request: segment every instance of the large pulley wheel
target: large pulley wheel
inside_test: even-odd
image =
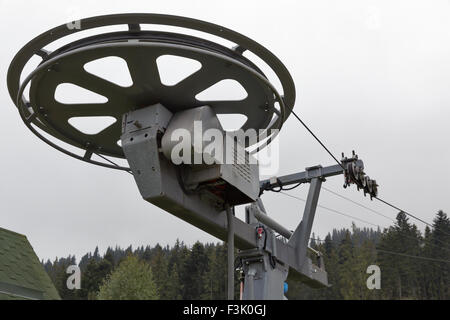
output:
[[[44,47],[58,39],[78,31],[63,25],[39,36],[26,45],[15,57],[8,71],[8,86],[11,97],[15,102],[25,123],[37,136],[60,151],[82,160],[107,167],[125,170],[130,169],[91,159],[96,154],[108,161],[104,156],[124,158],[122,149],[117,142],[120,138],[122,115],[130,111],[160,103],[173,112],[208,105],[218,114],[242,114],[247,119],[241,129],[254,129],[270,136],[270,129],[280,129],[289,115],[295,101],[295,89],[291,76],[281,62],[265,48],[240,34],[216,25],[197,20],[173,16],[149,14],[123,14],[97,17],[81,20],[82,30],[111,25],[125,24],[129,26],[129,31],[99,34],[70,43],[53,52],[47,52]],[[161,81],[156,59],[166,55],[175,56],[196,60],[201,64],[201,68],[175,85],[164,85]],[[123,87],[88,72],[84,68],[87,63],[108,57],[120,57],[126,62],[133,85]],[[246,90],[246,97],[240,100],[199,100],[196,95],[223,80],[235,80]],[[204,31],[236,43],[235,47],[229,48],[214,42],[183,34],[140,30],[141,24],[160,24]],[[105,98],[104,103],[63,103],[55,97],[57,87],[64,84],[72,84],[90,91]],[[86,134],[70,125],[70,119],[79,117],[112,117],[115,121],[110,126],[95,134]],[[279,93],[255,63],[246,58],[242,53],[249,49],[270,67],[277,76],[283,88],[283,93]],[[20,79],[25,65],[35,55],[42,57],[42,62],[21,83]],[[40,130],[64,142],[84,150],[84,154],[77,154],[62,147],[44,136]],[[29,97],[23,94],[29,85]],[[262,146],[271,142],[269,138]]]

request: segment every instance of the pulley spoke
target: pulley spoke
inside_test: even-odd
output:
[[[230,101],[232,100],[224,101],[207,101],[203,104],[211,106],[214,110],[216,114],[242,114],[248,116],[249,110],[245,107],[249,105],[248,104],[247,99],[243,99],[245,100],[235,101]]]
[[[133,81],[133,87],[138,88],[140,91],[149,92],[147,91],[156,92],[161,89],[162,86],[158,69],[156,62],[156,58],[145,51],[137,50],[137,52],[129,52],[125,58]]]
[[[114,100],[122,100],[120,92],[124,90],[119,86],[102,78],[96,76],[87,72],[82,69],[70,71],[70,78],[65,81],[69,83],[72,83],[88,90],[108,98],[109,101]]]
[[[183,94],[189,93],[195,97],[199,93],[207,89],[215,84],[220,81],[228,77],[226,75],[216,70],[209,68],[207,64],[203,64],[202,68],[188,77],[183,80],[174,87],[175,92],[185,93]]]
[[[93,116],[91,117],[99,116],[110,116],[117,117],[121,115],[126,112],[126,109],[120,110],[117,109],[116,106],[111,103],[97,104],[62,104],[58,103],[57,106],[58,110],[58,114],[68,119],[72,117],[84,117]]]
[[[116,122],[99,133],[95,135],[95,139],[99,141],[105,141],[103,140],[110,141],[117,141],[119,138],[121,134],[121,121],[116,121]]]

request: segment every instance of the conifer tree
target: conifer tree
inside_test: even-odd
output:
[[[135,255],[130,255],[124,259],[111,275],[107,277],[101,286],[98,295],[98,300],[157,300],[159,297],[150,266],[146,262],[139,260]]]
[[[191,252],[188,257],[184,262],[182,271],[181,275],[181,279],[183,283],[183,299],[188,300],[192,299],[197,300],[201,298],[205,288],[204,281],[204,275],[207,270],[208,264],[208,259],[203,244],[198,242],[193,245]]]

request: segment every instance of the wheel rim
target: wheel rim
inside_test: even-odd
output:
[[[223,113],[241,113],[249,117],[243,129],[280,128],[289,115],[295,100],[295,89],[291,76],[282,63],[269,51],[254,41],[231,30],[209,23],[192,19],[174,16],[150,14],[125,14],[95,17],[81,20],[83,30],[109,25],[128,24],[130,31],[110,34],[102,34],[76,41],[49,54],[42,49],[49,43],[80,30],[71,30],[65,25],[53,29],[39,36],[30,42],[16,55],[8,71],[8,86],[11,97],[15,100],[24,121],[31,130],[43,140],[59,150],[79,159],[108,167],[128,170],[128,168],[99,163],[90,158],[93,152],[116,157],[124,157],[121,148],[111,142],[120,132],[120,121],[101,134],[115,136],[106,143],[99,143],[98,139],[89,141],[71,133],[65,128],[61,128],[61,124],[68,121],[58,121],[51,104],[51,90],[45,94],[38,94],[40,88],[48,88],[51,78],[48,74],[41,73],[48,62],[55,62],[80,50],[88,50],[94,48],[107,48],[128,46],[129,44],[112,42],[120,38],[124,41],[132,39],[140,39],[138,44],[145,46],[152,45],[161,48],[169,45],[155,42],[155,34],[159,37],[159,41],[165,43],[174,38],[174,34],[162,32],[152,33],[148,31],[140,31],[139,24],[157,24],[181,27],[206,32],[237,43],[237,47],[232,50],[202,39],[210,52],[188,46],[195,44],[196,37],[185,36],[181,37],[182,45],[172,45],[177,51],[200,53],[205,57],[213,57],[217,60],[229,62],[236,70],[245,70],[253,82],[248,79],[244,81],[245,73],[238,73],[238,83],[245,82],[245,87],[250,99],[232,103],[221,101],[214,103],[216,109]],[[256,66],[241,54],[246,50],[250,50],[268,64],[279,78],[285,94],[282,98]],[[56,146],[38,133],[31,125],[32,124],[59,139],[86,150],[86,155],[80,156]],[[19,83],[20,76],[27,61],[36,54],[44,58],[39,68],[29,75],[24,83]],[[261,110],[257,112],[243,112],[245,104],[250,102]],[[24,88],[31,80],[30,102],[23,95]],[[169,101],[168,106],[177,109],[181,108],[182,103]],[[196,75],[203,80],[198,83],[203,85],[209,81],[205,75]],[[158,96],[170,96],[163,86]],[[273,103],[278,101],[282,112],[273,108]],[[89,117],[101,111],[91,109]],[[135,108],[143,106],[134,99]],[[142,104],[149,105],[149,99],[143,99]],[[274,111],[277,115],[277,120],[271,120]],[[118,56],[117,52],[109,52],[109,56]],[[262,147],[270,143],[273,137],[266,141]],[[221,54],[220,50],[226,50],[227,56]],[[125,109],[129,111],[134,107],[129,105]],[[196,106],[191,100],[188,107]],[[118,112],[113,115],[118,121]],[[210,77],[214,79],[214,74],[210,72]],[[201,105],[210,104],[202,101]],[[75,115],[80,112],[73,110]],[[254,94],[257,90],[261,94]],[[230,76],[226,79],[234,79]],[[239,112],[235,112],[239,106]]]

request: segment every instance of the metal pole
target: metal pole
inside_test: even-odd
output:
[[[241,270],[240,288],[240,295],[239,300],[243,300],[244,288],[244,278]]]
[[[298,262],[301,266],[305,261],[313,222],[319,198],[322,182],[322,178],[315,178],[311,180],[311,181],[307,199],[305,207],[302,221],[296,230],[291,238],[296,242],[296,247],[298,251]]]
[[[287,229],[271,218],[265,214],[261,213],[257,211],[254,211],[254,215],[256,219],[257,219],[264,224],[271,228],[277,232],[281,235],[288,239],[292,236],[292,232]]]
[[[227,248],[228,252],[227,256],[228,272],[228,287],[227,285],[228,292],[227,296],[229,300],[234,300],[234,223],[233,225],[234,216],[231,208],[229,204],[226,204],[226,208],[228,225]]]
[[[254,289],[254,277],[256,274],[255,270],[252,268],[250,268],[248,272],[248,278],[247,276],[248,286],[248,293],[247,300],[255,300]]]

